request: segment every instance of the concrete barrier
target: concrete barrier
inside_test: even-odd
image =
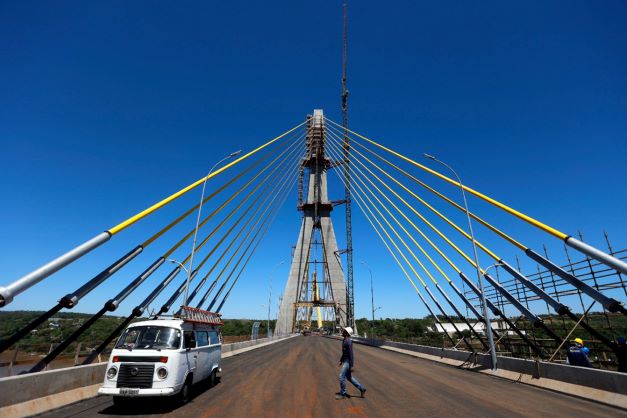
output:
[[[237,343],[227,344],[223,345],[222,354],[222,358],[227,358],[231,356],[235,355],[258,348],[272,344],[290,338],[295,337],[301,334],[293,334],[285,336],[268,338],[263,338],[255,340],[251,340]]]
[[[290,335],[286,336],[266,338],[262,338],[255,340],[250,340],[236,343],[226,344],[222,345],[222,354],[231,353],[229,352],[238,351],[247,348],[255,346],[263,345],[267,345],[288,338],[290,338],[295,335]]]
[[[355,337],[355,343],[368,345],[395,351],[457,367],[463,367],[481,373],[586,399],[620,408],[627,409],[627,374],[611,371],[579,367],[562,364],[497,356],[498,371],[491,370],[491,360],[489,354],[473,353],[467,351],[446,349],[441,348]]]
[[[29,416],[95,396],[98,388],[103,382],[107,362],[103,362],[89,365],[72,367],[15,376],[0,378],[0,417],[8,417]],[[228,357],[246,351],[278,342],[294,336],[266,338],[222,345],[223,357]]]
[[[77,388],[92,385],[103,382],[107,362],[88,365],[47,371],[30,374],[7,377],[0,379],[0,407],[11,405],[54,394],[71,390]]]
[[[545,378],[588,387],[623,395],[627,395],[627,374],[618,372],[573,366],[562,364],[499,356],[497,358],[498,369],[530,375],[537,379]],[[355,342],[380,347],[394,347],[410,351],[423,353],[428,355],[451,359],[469,363],[487,369],[491,368],[491,359],[488,354],[474,353],[461,350],[456,350],[379,340],[355,338]]]

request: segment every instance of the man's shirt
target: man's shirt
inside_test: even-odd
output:
[[[352,340],[349,338],[347,338],[343,340],[342,347],[342,355],[340,361],[341,363],[348,361],[351,368],[352,366],[353,368],[354,361],[352,345]]]

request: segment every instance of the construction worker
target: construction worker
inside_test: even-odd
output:
[[[567,360],[568,364],[576,366],[593,368],[593,367],[589,360],[587,355],[584,349],[584,341],[580,338],[576,338],[569,348],[568,347]]]
[[[353,333],[352,327],[346,327],[342,329],[343,340],[342,345],[342,355],[339,362],[339,366],[342,368],[339,376],[340,390],[336,395],[336,400],[351,398],[346,391],[346,379],[348,379],[354,386],[358,388],[362,398],[367,390],[351,375],[354,369],[354,360],[351,336]]]

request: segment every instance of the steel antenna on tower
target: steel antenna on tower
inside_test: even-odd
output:
[[[346,318],[347,326],[355,327],[354,319],[354,295],[353,272],[352,222],[351,205],[350,170],[349,154],[350,148],[348,133],[348,98],[349,92],[347,88],[347,3],[345,0],[342,7],[343,18],[342,63],[342,90],[341,103],[343,118],[343,140],[344,162],[345,192],[346,253],[347,269],[346,281],[347,279],[346,292],[347,311]]]

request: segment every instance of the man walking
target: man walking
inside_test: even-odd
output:
[[[352,375],[354,368],[354,360],[351,336],[353,332],[352,327],[347,327],[342,330],[343,337],[342,348],[342,355],[339,362],[341,369],[339,377],[340,387],[340,391],[336,396],[337,400],[348,398],[351,396],[346,393],[346,378],[360,391],[361,397],[364,397],[366,390]]]

